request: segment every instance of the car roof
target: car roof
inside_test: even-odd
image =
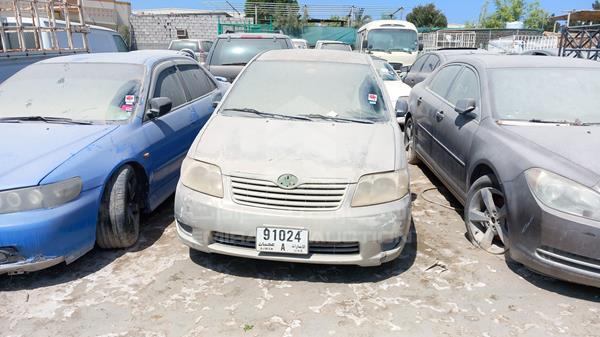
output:
[[[233,39],[246,37],[261,38],[266,38],[264,39],[273,38],[289,38],[289,36],[283,34],[275,33],[224,33],[226,34],[221,34],[217,37],[220,38],[231,38]]]
[[[467,55],[490,54],[497,54],[483,49],[443,49],[441,50],[435,50],[428,53],[430,53],[439,55],[446,59],[452,59],[463,55]]]
[[[59,63],[96,63],[119,64],[136,64],[150,66],[162,61],[175,58],[190,59],[177,51],[161,50],[143,50],[138,51],[115,53],[94,53],[78,54],[51,58],[38,62],[42,64]]]
[[[368,55],[363,53],[357,53],[345,51],[314,49],[282,49],[280,50],[271,50],[263,53],[258,56],[257,60],[264,61],[303,61],[326,62],[342,63],[363,64],[367,65],[370,61]]]
[[[330,40],[318,40],[317,43],[328,44],[347,44],[345,43],[340,41]]]
[[[453,59],[452,62],[462,62],[470,64],[477,65],[482,68],[600,68],[600,62],[590,60],[564,57],[552,57],[554,56],[543,57],[532,55],[509,55],[479,54],[477,55],[466,55]]]

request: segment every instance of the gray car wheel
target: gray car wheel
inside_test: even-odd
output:
[[[411,117],[408,117],[405,122],[404,135],[404,139],[405,147],[407,154],[407,160],[409,164],[417,165],[420,162],[415,151],[414,146],[414,125]]]
[[[506,223],[507,219],[507,209],[504,195],[493,176],[485,175],[476,180],[472,185],[469,190],[465,207],[465,222],[468,234],[473,244],[490,253],[499,255],[508,252]]]
[[[102,201],[97,228],[97,243],[100,248],[125,248],[131,246],[138,240],[140,223],[140,200],[138,191],[137,178],[133,167],[125,165],[112,177],[106,187]]]

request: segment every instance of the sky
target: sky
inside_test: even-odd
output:
[[[406,0],[402,1],[376,0],[344,0],[340,1],[328,0],[299,0],[299,4],[315,5],[331,4],[340,5],[373,6],[395,8],[402,6],[405,8],[404,16],[415,6],[432,2],[447,15],[449,23],[463,23],[467,21],[476,21],[479,16],[480,10],[485,0]],[[224,1],[182,0],[129,0],[132,4],[133,9],[168,8],[184,8],[211,9],[219,5],[221,10],[225,6]],[[539,0],[543,8],[551,13],[562,14],[564,10],[579,9],[591,9],[592,0]],[[229,0],[235,5],[240,5],[244,1],[236,0]],[[368,13],[376,19],[379,19],[381,13]],[[490,11],[494,8],[490,6]]]

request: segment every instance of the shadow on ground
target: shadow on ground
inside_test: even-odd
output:
[[[413,222],[407,242],[400,257],[395,260],[377,267],[341,266],[294,263],[278,262],[235,257],[216,254],[208,254],[196,251],[190,249],[190,257],[193,262],[204,268],[210,269],[216,272],[247,278],[286,281],[299,281],[333,283],[354,283],[377,282],[401,275],[413,265],[416,258],[417,246],[417,235]]]
[[[173,214],[174,198],[172,195],[157,209],[150,214],[142,216],[142,226],[138,242],[133,246],[127,249],[111,250],[105,250],[97,247],[69,265],[61,264],[47,269],[32,273],[20,275],[4,275],[0,276],[0,291],[12,291],[45,287],[70,282],[94,273],[102,269],[127,252],[137,252],[142,251],[151,246],[161,237],[164,231],[173,221]]]

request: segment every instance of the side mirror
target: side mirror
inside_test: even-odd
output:
[[[170,98],[166,97],[158,97],[152,98],[149,102],[150,108],[147,113],[148,117],[151,119],[157,118],[166,114],[172,110],[172,102]]]
[[[424,47],[423,43],[419,43],[418,48],[419,51],[423,51]]]
[[[409,108],[407,100],[404,98],[399,98],[396,102],[395,106],[395,110],[396,116],[397,118],[404,117],[405,117],[408,112]]]
[[[456,112],[462,115],[467,114],[475,110],[476,108],[476,101],[473,99],[461,99],[456,103],[455,110]]]
[[[215,76],[215,79],[218,81],[226,83],[229,83],[228,79],[224,77],[219,76]]]

